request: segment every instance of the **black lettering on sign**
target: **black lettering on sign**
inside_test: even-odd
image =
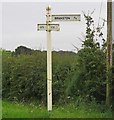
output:
[[[45,28],[43,27],[45,26],[40,26],[41,29]]]
[[[73,18],[76,20],[79,18],[75,17]]]
[[[70,20],[72,18],[68,17],[54,17],[55,20]]]
[[[58,18],[60,20],[65,18],[63,17],[55,17],[56,21]]]
[[[65,17],[66,20],[70,20],[70,17]]]
[[[53,29],[56,27],[52,26],[50,27]]]

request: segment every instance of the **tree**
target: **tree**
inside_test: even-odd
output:
[[[105,83],[106,77],[106,64],[105,59],[106,61],[105,48],[105,39],[104,41],[102,30],[104,26],[104,21],[102,25],[102,26],[95,27],[94,25],[94,21],[92,17],[93,11],[92,13],[88,13],[87,16],[84,12],[84,16],[86,21],[86,33],[85,40],[84,40],[82,45],[83,47],[82,49],[78,51],[77,56],[78,54],[78,64],[76,67],[78,68],[76,68],[78,72],[74,74],[74,76],[71,83],[72,83],[71,87],[70,87],[71,92],[70,92],[72,95],[75,94],[74,96],[81,96],[83,100],[84,97],[84,100],[90,100],[95,99],[98,101],[105,101],[106,92],[105,89],[106,81]],[[98,41],[98,39],[101,39],[103,42],[102,46]]]

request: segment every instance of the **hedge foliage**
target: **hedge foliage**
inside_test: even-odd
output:
[[[81,100],[90,101],[94,99],[98,101],[105,101],[105,92],[106,86],[105,88],[106,73],[105,75],[106,70],[105,59],[102,59],[106,56],[105,55],[102,50],[98,50],[86,48],[80,50],[77,54],[72,52],[65,52],[61,51],[57,52],[53,52],[53,77],[53,104],[64,104],[70,102],[68,101],[72,101]],[[7,99],[16,101],[25,102],[38,101],[43,104],[46,105],[47,85],[47,73],[46,52],[32,50],[27,53],[27,52],[20,51],[20,46],[15,52],[7,51],[3,51],[2,60],[2,85],[3,99]]]
[[[3,89],[2,88],[3,94],[3,98],[6,98],[10,100],[23,101],[21,102],[28,101],[33,101],[37,100],[45,104],[46,102],[46,96],[47,84],[46,86],[47,76],[46,57],[46,52],[36,51],[32,52],[32,54],[24,54],[26,53],[19,54],[15,53],[17,52],[3,51],[3,66],[2,64],[3,69],[2,73],[3,77],[2,79]],[[67,52],[65,53],[59,52],[61,53],[53,52],[53,102],[56,103],[59,101],[61,104],[67,98],[65,89],[66,89],[70,81],[68,79],[72,69],[75,64],[76,58],[75,54],[71,52],[72,53]]]

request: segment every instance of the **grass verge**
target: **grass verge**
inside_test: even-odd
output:
[[[3,109],[2,113],[3,113],[2,117],[5,118],[111,118],[112,116],[112,115],[111,111],[102,111],[97,109],[99,108],[93,108],[90,106],[88,106],[88,108],[83,105],[79,106],[75,106],[74,104],[70,104],[65,106],[55,106],[53,107],[53,111],[50,113],[48,113],[46,107],[39,106],[35,106],[31,104],[27,105],[26,103],[26,105],[21,103],[16,103],[5,101],[3,101],[3,106],[2,111]]]

